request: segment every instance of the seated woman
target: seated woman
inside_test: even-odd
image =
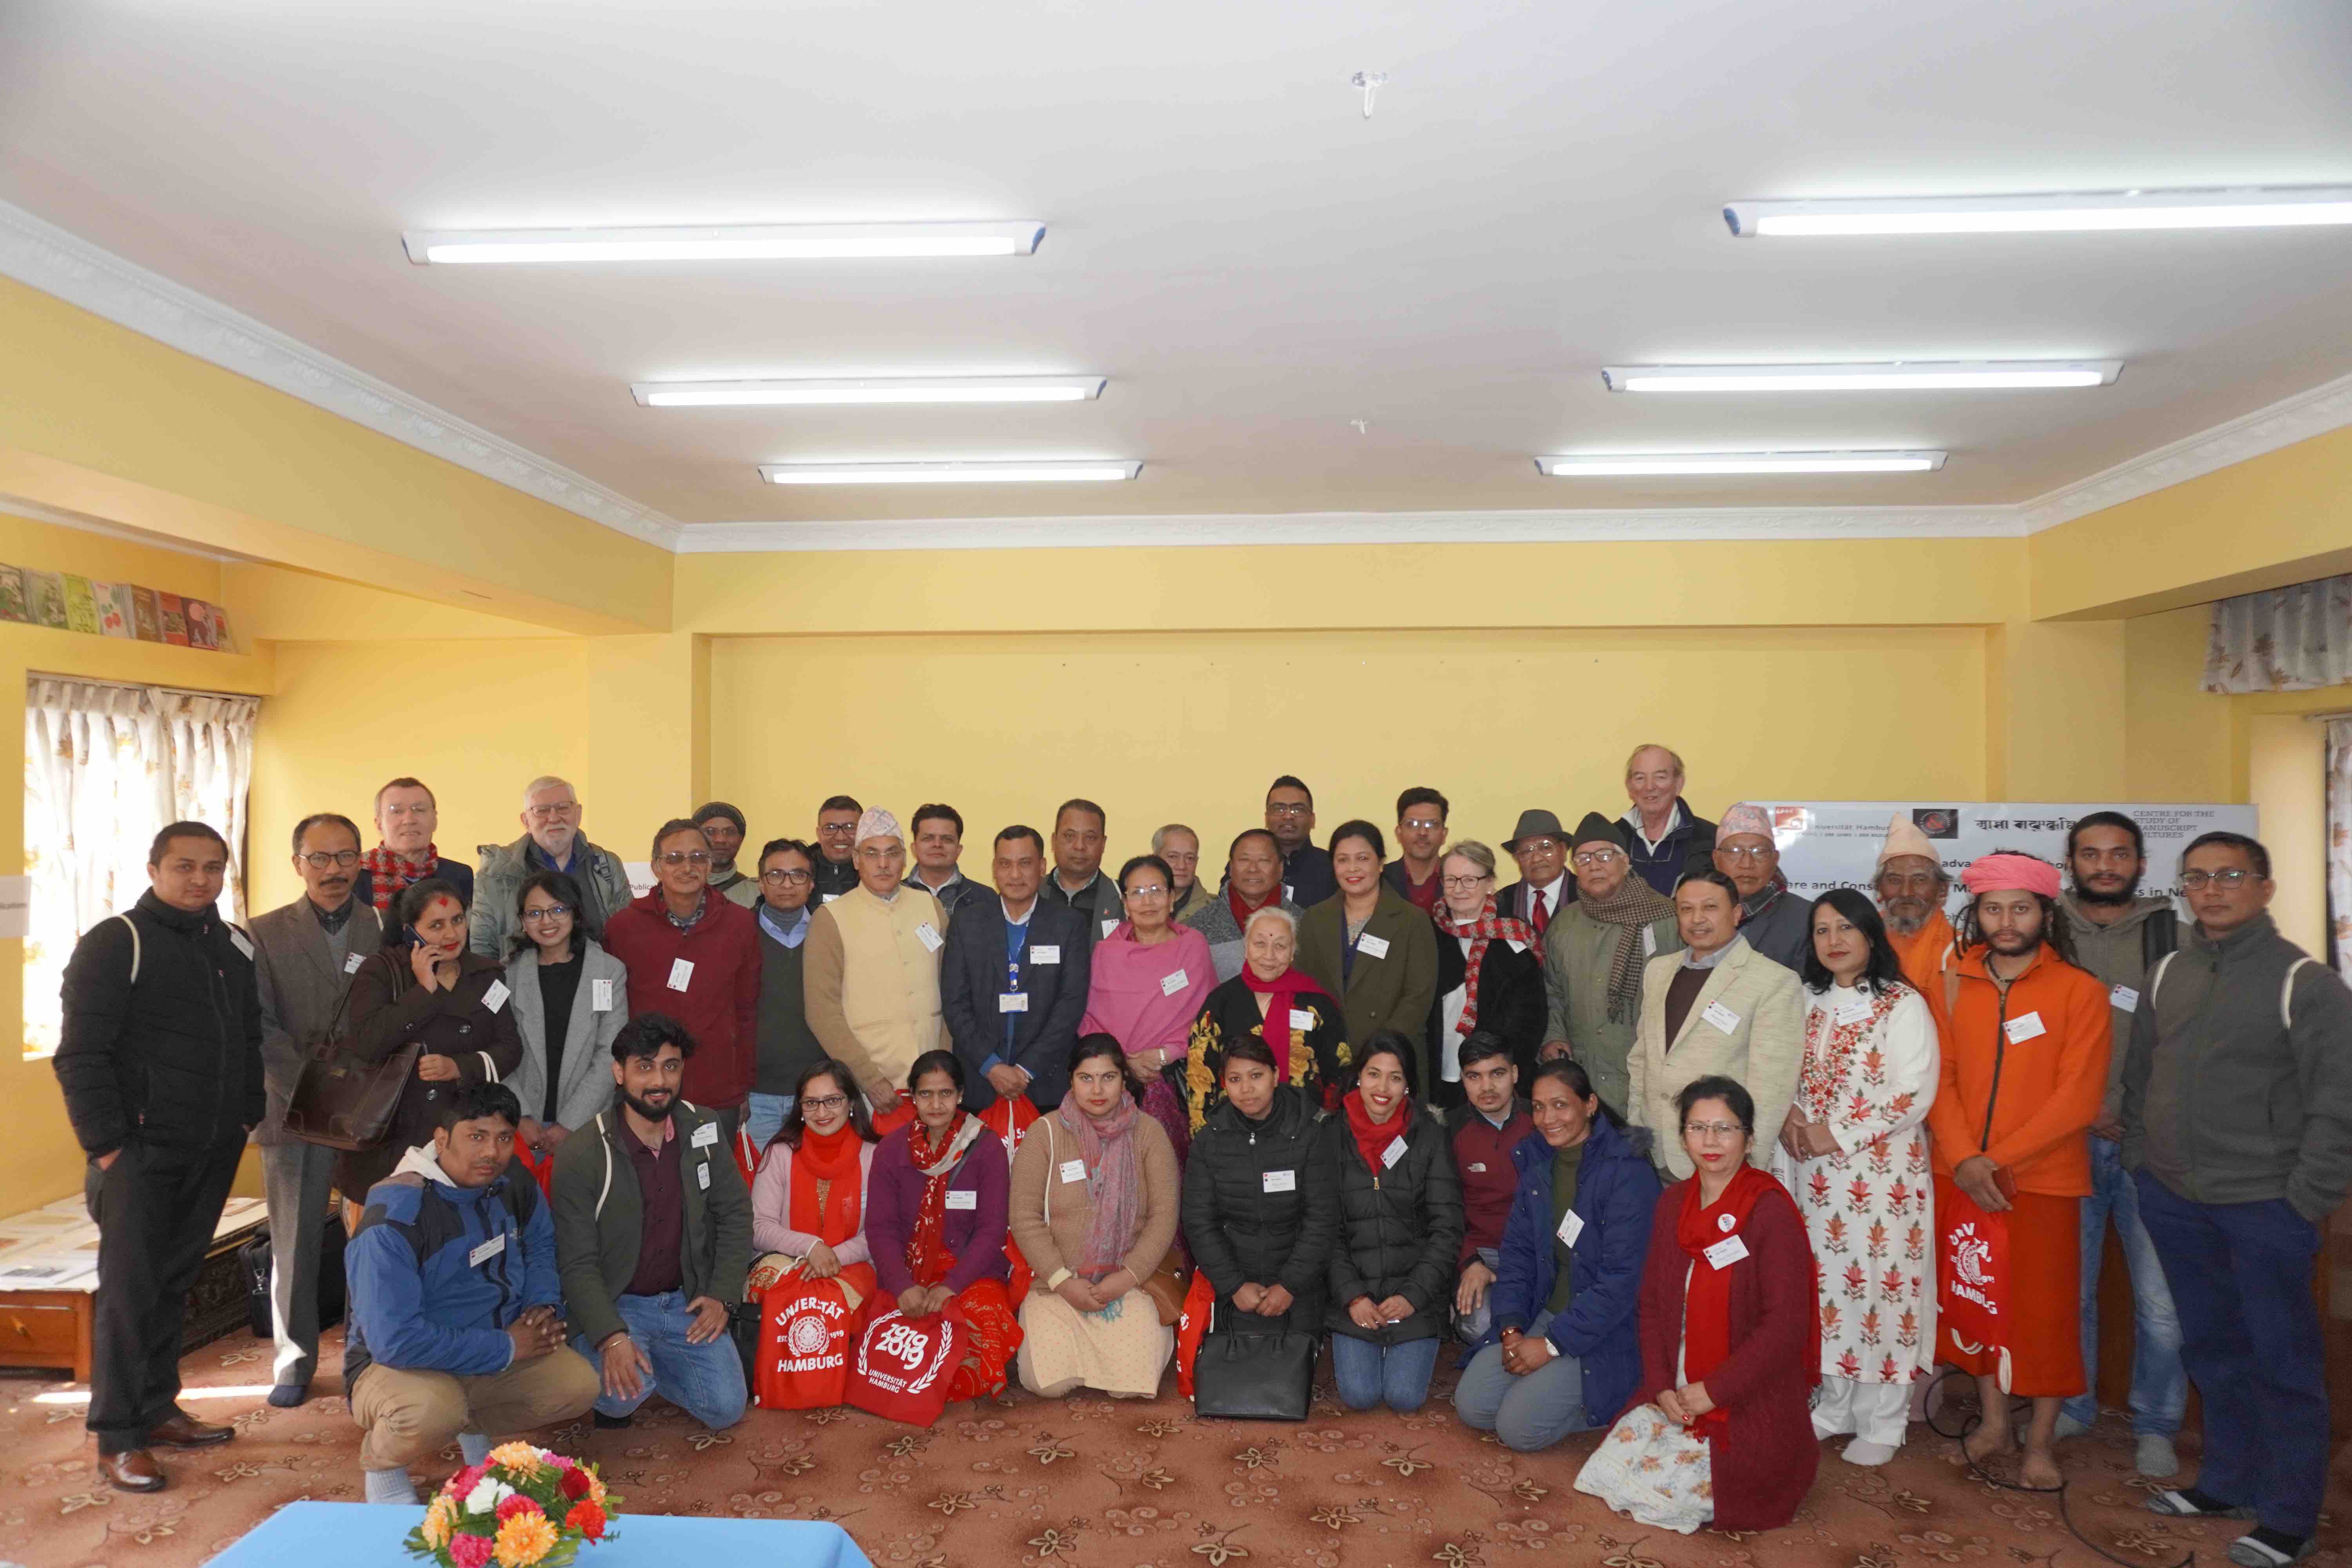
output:
[[[1641,1522],[1688,1533],[1709,1522],[1720,1530],[1765,1531],[1789,1522],[1811,1485],[1820,1459],[1808,1406],[1820,1370],[1814,1259],[1802,1218],[1781,1184],[1747,1163],[1755,1131],[1753,1099],[1730,1078],[1709,1074],[1692,1080],[1676,1098],[1681,1133],[1696,1173],[1666,1189],[1656,1205],[1640,1299],[1642,1374],[1635,1398],[1579,1473],[1576,1486]]]
[[[1091,950],[1087,1008],[1079,1025],[1079,1035],[1105,1034],[1115,1037],[1127,1054],[1131,1069],[1146,1086],[1140,1107],[1169,1133],[1180,1163],[1189,1141],[1189,1127],[1180,1098],[1160,1074],[1170,1063],[1182,1061],[1192,1025],[1216,983],[1208,942],[1200,932],[1171,919],[1172,872],[1157,855],[1129,859],[1118,879],[1125,901],[1126,920]]]
[[[1303,1089],[1279,1081],[1273,1052],[1261,1037],[1237,1036],[1222,1052],[1222,1093],[1195,1138],[1183,1176],[1182,1226],[1195,1267],[1208,1280],[1219,1322],[1240,1311],[1320,1333],[1328,1265],[1338,1231],[1338,1179],[1329,1144],[1319,1133],[1315,1107]]]
[[[1174,1330],[1161,1324],[1156,1302],[1143,1286],[1168,1257],[1177,1231],[1179,1177],[1175,1153],[1160,1124],[1140,1111],[1121,1042],[1108,1033],[1081,1035],[1070,1053],[1067,1092],[1057,1109],[1026,1131],[1011,1170],[1010,1230],[1035,1277],[1019,1311],[1023,1335],[1017,1360],[1019,1380],[1030,1392],[1055,1399],[1087,1386],[1125,1398],[1154,1395],[1174,1347]]]
[[[1182,1070],[1192,1130],[1196,1137],[1222,1094],[1224,1059],[1233,1044],[1255,1038],[1268,1046],[1277,1082],[1300,1089],[1312,1110],[1335,1110],[1344,1071],[1351,1060],[1341,1005],[1291,963],[1297,947],[1297,917],[1277,905],[1255,910],[1244,931],[1244,962],[1241,973],[1212,990],[1194,1024]]]
[[[1381,1028],[1365,1042],[1342,1111],[1326,1132],[1338,1174],[1339,1221],[1329,1270],[1330,1300],[1325,1314],[1339,1397],[1351,1410],[1369,1410],[1383,1403],[1400,1413],[1416,1412],[1426,1401],[1451,1304],[1464,1225],[1460,1191],[1449,1139],[1438,1119],[1412,1100],[1414,1050],[1402,1032]]]
[[[612,1042],[631,1017],[625,965],[588,935],[582,918],[583,896],[575,879],[559,870],[539,869],[525,878],[517,891],[517,938],[509,943],[505,970],[514,1023],[522,1042],[522,1060],[509,1081],[525,1113],[516,1139],[517,1156],[536,1173],[551,1172],[552,1156],[567,1136],[612,1105],[614,1089],[610,1069]]]
[[[1440,860],[1440,901],[1433,915],[1437,932],[1435,998],[1426,1024],[1426,1047],[1433,1076],[1427,1089],[1429,1105],[1443,1112],[1465,1103],[1458,1057],[1463,1041],[1478,1029],[1498,1036],[1509,1049],[1523,1086],[1531,1083],[1548,1018],[1541,950],[1526,922],[1498,914],[1496,894],[1496,859],[1491,847],[1473,839],[1449,845]]]
[[[1537,1067],[1529,1096],[1536,1131],[1511,1152],[1519,1178],[1502,1240],[1500,1265],[1491,1291],[1494,1330],[1475,1351],[1454,1394],[1456,1412],[1468,1426],[1496,1432],[1505,1447],[1526,1453],[1549,1447],[1568,1434],[1602,1426],[1631,1398],[1641,1373],[1636,1313],[1660,1183],[1646,1152],[1599,1098],[1580,1063],[1557,1057]]]
[[[336,1187],[361,1198],[416,1145],[431,1142],[441,1104],[461,1084],[501,1081],[521,1063],[522,1047],[502,965],[495,959],[469,952],[467,905],[455,885],[436,877],[406,885],[394,900],[383,945],[353,973],[346,1006],[352,1052],[372,1065],[413,1044],[422,1047],[381,1144],[341,1153],[337,1161]],[[346,1196],[346,1221],[355,1234],[360,1205],[356,1197]]]
[[[950,1380],[950,1401],[1000,1393],[1022,1335],[1006,1289],[1010,1266],[1006,1258],[1008,1167],[1003,1142],[961,1107],[965,1069],[952,1052],[933,1049],[916,1058],[908,1084],[916,1121],[888,1134],[871,1161],[866,1235],[879,1285],[907,1318],[926,1318],[955,1300],[971,1329],[971,1349]]]

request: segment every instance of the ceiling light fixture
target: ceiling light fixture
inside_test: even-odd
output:
[[[1680,366],[1605,366],[1601,372],[1605,385],[1616,392],[1776,392],[2077,388],[2113,384],[2123,365],[2121,361],[2059,361],[2055,362],[1970,362]]]
[[[803,379],[636,383],[630,388],[636,403],[647,407],[679,407],[959,404],[1007,404],[1084,401],[1099,397],[1107,382],[1103,376],[1015,376],[1008,377]]]
[[[1032,254],[1045,232],[1042,220],[1001,221],[408,232],[403,235],[404,249],[414,264],[818,259],[925,257],[997,257]]]
[[[770,483],[785,485],[1018,483],[1113,481],[1136,479],[1142,465],[1140,460],[975,461],[839,464],[761,464],[760,473]]]
[[[1733,201],[1722,210],[1733,236],[1749,237],[2108,231],[2328,226],[2352,224],[2352,186],[2211,188],[2208,189],[2137,189],[2114,192],[1979,196]]]
[[[1853,450],[1843,451],[1659,454],[1588,454],[1538,457],[1538,470],[1550,477],[1761,475],[1921,472],[1942,468],[1947,454],[1939,450]]]

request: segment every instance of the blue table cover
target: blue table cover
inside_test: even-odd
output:
[[[574,1568],[676,1568],[682,1563],[758,1563],[767,1568],[871,1568],[870,1561],[837,1524],[816,1522],[625,1513],[614,1540],[580,1548]],[[213,1568],[282,1568],[289,1564],[333,1563],[334,1568],[422,1568],[426,1560],[411,1557],[401,1543],[424,1517],[423,1506],[299,1501],[287,1504],[211,1562]]]

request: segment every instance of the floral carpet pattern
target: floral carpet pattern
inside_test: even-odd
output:
[[[952,1405],[934,1430],[912,1430],[858,1412],[753,1412],[733,1431],[711,1434],[656,1399],[628,1429],[596,1432],[584,1421],[535,1435],[541,1441],[597,1462],[632,1511],[836,1521],[881,1568],[1911,1568],[1968,1563],[2089,1568],[2104,1560],[2071,1531],[2055,1497],[2003,1490],[1970,1476],[1951,1444],[1917,1425],[1897,1460],[1875,1471],[1843,1465],[1826,1444],[1820,1478],[1795,1521],[1777,1532],[1674,1534],[1633,1524],[1572,1488],[1596,1432],[1539,1455],[1517,1456],[1459,1423],[1442,1396],[1413,1416],[1346,1414],[1323,1388],[1303,1426],[1198,1421],[1171,1390],[1158,1400],[985,1401]],[[201,1563],[291,1500],[358,1500],[357,1439],[335,1374],[305,1407],[277,1411],[248,1394],[188,1402],[205,1419],[235,1422],[237,1440],[206,1452],[161,1455],[173,1485],[146,1498],[116,1492],[97,1479],[79,1402],[41,1402],[73,1387],[26,1376],[0,1381],[0,1561],[33,1568],[167,1568]],[[2126,1424],[2110,1416],[2091,1436],[2061,1446],[2067,1517],[2100,1550],[2126,1563],[2171,1568],[2189,1555],[2216,1568],[2239,1525],[2158,1519],[2140,1506],[2156,1484],[2134,1474]],[[238,1337],[192,1352],[184,1368],[190,1388],[248,1386],[268,1378],[266,1349]],[[2315,1564],[2352,1568],[2328,1521]],[[2342,1515],[2342,1479],[2335,1479],[2329,1503]],[[323,1359],[340,1364],[339,1334]]]

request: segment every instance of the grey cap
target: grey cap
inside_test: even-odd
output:
[[[1507,853],[1515,853],[1521,840],[1537,837],[1549,837],[1566,843],[1569,837],[1554,812],[1541,809],[1528,809],[1520,814],[1512,838],[1505,841],[1503,847]]]

